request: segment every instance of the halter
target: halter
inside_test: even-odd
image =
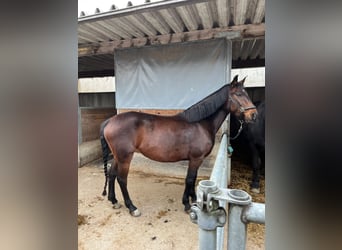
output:
[[[233,102],[239,106],[239,111],[242,113],[246,112],[246,111],[251,109],[255,109],[257,108],[253,105],[245,108],[243,107],[242,106],[238,101],[233,99],[229,93],[229,100]]]
[[[233,99],[229,93],[229,100],[233,102],[239,106],[239,111],[242,113],[246,112],[246,111],[251,109],[255,109],[257,108],[253,105],[245,108],[243,107],[242,106],[238,101]],[[229,139],[231,140],[235,140],[240,134],[243,128],[243,124],[244,122],[243,120],[239,120],[240,124],[240,127],[236,135],[232,138]]]

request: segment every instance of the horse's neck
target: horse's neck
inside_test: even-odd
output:
[[[225,119],[228,114],[228,112],[222,108],[221,108],[208,118],[205,120],[205,124],[206,123],[209,125],[208,128],[213,135],[215,135]]]

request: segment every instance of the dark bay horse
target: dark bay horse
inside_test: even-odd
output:
[[[254,123],[242,123],[242,129],[240,134],[238,135],[241,128],[241,125],[237,118],[233,116],[231,117],[230,126],[231,135],[234,137],[237,135],[236,139],[230,141],[235,153],[239,158],[244,158],[248,164],[251,164],[253,172],[252,179],[250,187],[252,192],[256,193],[260,193],[260,174],[261,168],[265,166],[265,102],[263,101],[257,105],[258,117]]]
[[[138,152],[153,160],[161,162],[175,162],[183,160],[189,160],[188,168],[185,183],[185,188],[182,201],[187,212],[190,208],[189,197],[191,197],[192,203],[196,201],[195,185],[198,169],[204,159],[211,151],[215,142],[215,135],[229,112],[248,123],[256,120],[257,114],[256,108],[251,101],[247,93],[244,89],[243,84],[245,79],[239,82],[236,75],[232,82],[224,86],[212,94],[186,110],[174,116],[161,116],[135,112],[121,113],[106,120],[101,126],[100,137],[103,151],[104,169],[106,177],[106,183],[104,188],[103,195],[106,195],[106,190],[107,178],[109,181],[108,194],[108,198],[114,205],[114,209],[119,207],[115,194],[114,183],[117,178],[123,197],[125,204],[132,216],[140,216],[139,210],[135,207],[130,198],[127,187],[127,178],[130,165],[134,152]],[[107,165],[109,152],[111,151],[114,158],[113,165],[107,174]]]

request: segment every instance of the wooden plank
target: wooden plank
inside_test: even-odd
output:
[[[99,134],[100,126],[103,121],[116,114],[116,110],[112,108],[81,108],[81,122],[82,138],[83,142],[94,140],[99,138]]]

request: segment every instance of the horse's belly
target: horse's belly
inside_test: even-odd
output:
[[[150,159],[162,162],[174,162],[188,159],[189,149],[189,144],[185,142],[180,138],[176,138],[168,137],[170,138],[160,137],[154,137],[141,143],[137,149],[137,151],[141,153]]]

